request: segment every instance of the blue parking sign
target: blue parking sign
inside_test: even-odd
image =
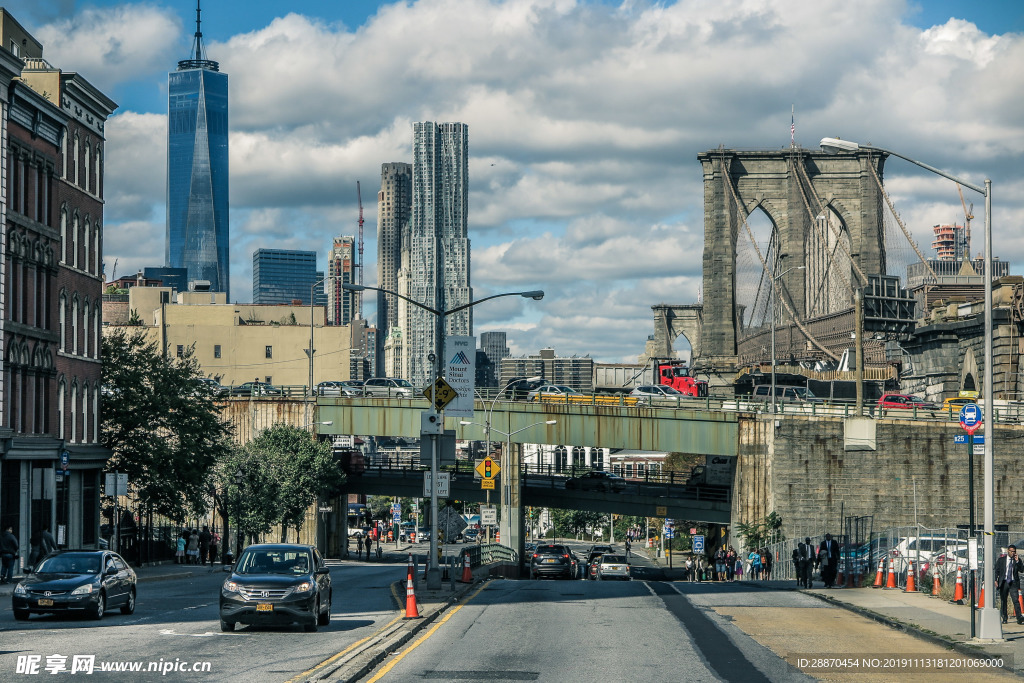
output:
[[[704,543],[705,537],[702,535],[695,535],[692,540],[693,550],[695,552],[704,552]]]

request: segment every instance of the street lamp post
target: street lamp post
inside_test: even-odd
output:
[[[777,295],[776,289],[778,281],[785,275],[794,270],[803,270],[806,266],[796,266],[790,268],[775,276],[772,279],[771,316],[771,383],[772,411],[774,415],[777,411],[776,386],[776,325],[775,321],[776,315],[775,303]]]
[[[432,441],[431,456],[431,511],[430,542],[427,577],[427,587],[431,589],[439,589],[441,585],[440,571],[438,564],[438,531],[437,518],[438,514],[437,485],[439,477],[439,440],[443,432],[444,417],[443,408],[439,410],[434,399],[435,381],[441,377],[441,356],[443,352],[445,317],[489,300],[509,296],[517,296],[539,300],[543,298],[544,292],[540,290],[503,293],[490,296],[448,309],[431,307],[392,290],[351,283],[343,283],[342,288],[349,291],[360,292],[366,290],[370,290],[393,295],[435,316],[435,346],[433,355],[434,375],[430,392],[431,409],[425,412],[421,424],[425,427],[431,424],[431,431],[427,433],[421,429],[421,436],[428,435]]]
[[[983,187],[970,183],[937,168],[890,150],[835,138],[823,138],[820,143],[822,151],[833,154],[862,150],[875,151],[895,156],[984,195],[985,199],[985,227],[984,231],[985,251],[984,300],[984,368],[983,379],[984,408],[992,413],[994,397],[993,376],[992,258],[991,199],[991,180],[986,178]],[[994,564],[994,457],[995,429],[986,429],[984,448],[984,531],[985,535],[984,554],[985,573],[989,573]],[[990,590],[980,611],[979,638],[987,640],[1003,640],[999,615],[995,607],[994,591]],[[991,413],[989,420],[995,418]]]
[[[499,466],[502,473],[501,516],[499,527],[499,533],[504,530],[506,543],[510,543],[512,534],[511,512],[512,504],[512,495],[511,486],[513,478],[519,476],[518,467],[516,472],[511,472],[511,438],[516,435],[533,427],[541,425],[556,425],[557,420],[540,421],[510,432],[507,432],[491,427],[488,419],[486,426],[477,422],[460,421],[460,425],[473,425],[484,427],[488,431],[493,430],[506,437],[506,445],[502,450],[501,461]]]

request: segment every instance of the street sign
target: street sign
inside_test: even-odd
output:
[[[66,449],[61,451],[60,455],[60,459],[61,469],[65,471],[69,470],[69,464],[70,454]]]
[[[319,512],[324,513],[329,513],[333,512],[333,506],[320,506],[319,508]]]
[[[664,538],[670,539],[674,538],[674,527],[668,526],[667,525],[663,527]]]
[[[422,394],[425,398],[430,399],[432,392],[435,392],[434,401],[435,408],[439,411],[458,396],[457,392],[447,383],[443,377],[438,377],[433,384],[429,384],[422,390]]]
[[[456,395],[455,399],[446,409],[450,415],[469,419],[474,416],[476,339],[472,336],[447,335],[444,341],[444,357],[446,361],[445,376],[448,383],[453,389]]]
[[[496,506],[490,506],[482,505],[480,508],[480,520],[482,525],[497,525],[497,510]]]
[[[656,506],[656,515],[654,516],[660,517],[664,517],[667,513],[667,506]]]
[[[968,435],[964,434],[955,434],[954,437],[954,444],[968,444]],[[975,435],[973,438],[973,442],[975,445],[984,444],[985,439],[985,435]]]
[[[393,513],[392,518],[393,523],[396,524],[400,524],[401,522],[401,514],[399,513]]]
[[[120,496],[127,495],[128,474],[124,473],[119,474],[111,473],[107,473],[105,477],[105,483],[104,494],[110,496]]]
[[[981,407],[973,403],[964,405],[961,409],[959,415],[960,424],[965,431],[972,435],[982,424],[983,420],[983,413]]]
[[[492,478],[488,479],[481,479],[481,490],[495,490],[495,480]]]
[[[448,498],[450,489],[450,473],[446,472],[439,472],[437,487],[437,496],[440,498]],[[424,490],[423,497],[428,499],[431,495],[431,471],[424,471]]]
[[[442,534],[442,538],[449,539],[453,542],[457,537],[468,525],[463,517],[451,507],[446,507],[440,511],[438,517],[439,525],[439,529]]]
[[[704,552],[704,543],[705,537],[702,535],[694,535],[692,539],[693,552],[700,553]]]
[[[491,457],[487,457],[482,459],[475,469],[484,479],[494,479],[500,471],[499,465]]]
[[[697,533],[697,529],[695,528],[690,528],[690,533],[691,535],[695,535]]]

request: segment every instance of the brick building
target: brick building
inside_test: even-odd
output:
[[[0,514],[3,524],[12,524],[28,558],[28,541],[35,531],[48,527],[61,545],[94,546],[99,542],[100,474],[109,453],[99,445],[100,345],[102,302],[103,125],[117,105],[76,73],[60,71],[43,60],[42,47],[8,14],[0,10],[1,59],[9,60],[17,49],[20,65],[5,92],[9,99],[4,111],[5,190],[2,317],[3,330],[2,447],[0,451]]]

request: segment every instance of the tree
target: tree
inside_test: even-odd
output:
[[[705,456],[697,454],[688,454],[676,452],[672,452],[667,454],[663,463],[663,471],[676,472],[689,474],[694,466],[704,463]]]
[[[551,509],[550,514],[556,536],[573,536],[595,528],[603,523],[608,517],[603,513],[575,510]]]
[[[300,531],[307,511],[318,499],[336,495],[345,481],[345,475],[335,462],[330,444],[325,441],[317,441],[306,429],[284,424],[277,424],[262,431],[247,445],[246,478],[252,467],[254,476],[262,485],[264,478],[271,480],[267,485],[276,488],[276,508],[273,521],[282,525],[282,542],[285,541],[288,526]]]
[[[741,523],[736,525],[737,533],[744,538],[746,547],[752,549],[761,548],[769,543],[784,540],[784,536],[779,531],[782,525],[782,518],[774,511],[762,519],[751,523]]]
[[[212,467],[229,452],[230,424],[222,418],[210,388],[198,380],[203,376],[190,348],[179,358],[167,358],[159,350],[156,342],[149,340],[143,329],[118,329],[102,338],[104,400],[101,425],[102,443],[113,452],[107,469],[128,474],[130,486],[149,509],[177,520],[204,513],[208,504]]]

